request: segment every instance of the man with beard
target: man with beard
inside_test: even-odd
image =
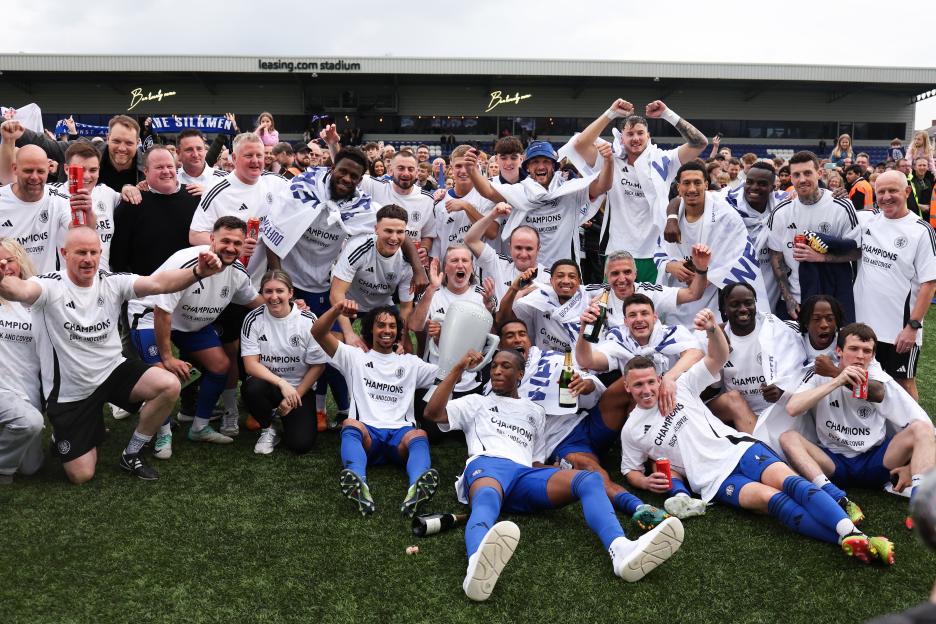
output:
[[[502,239],[506,239],[520,224],[533,227],[539,235],[540,259],[548,264],[569,257],[578,257],[578,227],[599,209],[594,201],[610,189],[612,177],[610,146],[604,145],[599,148],[607,154],[606,164],[597,176],[567,181],[560,175],[556,175],[558,167],[557,154],[550,143],[538,140],[528,146],[522,166],[528,177],[516,184],[495,186],[481,174],[478,164],[478,151],[473,149],[466,153],[465,158],[472,181],[479,194],[492,202],[507,202],[513,209],[502,229]]]
[[[502,510],[511,513],[534,513],[567,505],[580,499],[587,523],[611,557],[614,574],[629,582],[638,581],[675,553],[681,545],[684,535],[682,524],[677,518],[668,518],[655,528],[634,541],[627,539],[597,473],[542,466],[546,458],[544,428],[546,415],[540,406],[518,395],[525,367],[524,358],[516,351],[504,349],[495,353],[491,365],[491,395],[475,395],[449,400],[452,390],[465,370],[481,360],[480,354],[471,351],[456,365],[439,386],[426,406],[426,418],[437,423],[443,431],[456,429],[464,431],[468,445],[469,460],[455,487],[461,503],[470,504],[471,512],[465,532],[468,567],[462,587],[469,599],[482,602],[490,596],[504,567],[514,553],[520,538],[520,528],[511,521],[496,522]]]
[[[340,451],[343,468],[339,477],[342,494],[354,503],[358,511],[365,517],[374,513],[377,507],[367,484],[366,467],[391,461],[405,466],[409,480],[409,487],[400,509],[403,515],[411,518],[431,499],[439,485],[439,474],[431,465],[428,439],[425,432],[415,427],[413,410],[414,392],[419,388],[429,388],[439,369],[411,354],[397,354],[396,349],[403,336],[404,322],[393,306],[375,306],[362,320],[361,348],[340,341],[329,331],[340,315],[349,325],[359,312],[356,301],[342,299],[322,315],[312,327],[312,336],[350,383],[352,400],[350,416],[342,422]]]
[[[922,325],[936,290],[936,234],[929,224],[907,209],[907,200],[911,192],[905,176],[891,170],[880,175],[875,182],[878,210],[862,219],[862,258],[854,288],[857,317],[868,323],[877,333],[876,357],[886,372],[895,378],[915,400],[919,400],[915,378],[917,361],[923,344]]]
[[[618,432],[610,427],[598,408],[598,401],[606,388],[594,375],[575,371],[568,388],[577,399],[576,407],[562,407],[559,402],[559,380],[564,367],[564,356],[561,352],[544,351],[532,344],[524,321],[514,320],[499,326],[500,348],[517,350],[523,356],[526,363],[518,395],[540,405],[546,415],[544,431],[547,464],[559,463],[563,467],[598,472],[602,477],[606,494],[616,510],[631,516],[641,529],[650,530],[666,518],[665,514],[653,506],[646,504],[613,481],[600,464],[598,456],[606,451]]]
[[[252,285],[245,269],[238,259],[246,237],[246,224],[235,217],[226,216],[217,220],[207,246],[197,246],[183,249],[170,256],[154,274],[180,269],[189,269],[206,250],[220,257],[223,267],[221,272],[208,279],[199,280],[182,291],[130,301],[127,312],[132,341],[144,362],[163,367],[184,382],[188,380],[193,365],[173,356],[173,343],[184,354],[197,362],[202,374],[194,419],[188,433],[188,439],[195,442],[230,443],[232,438],[217,432],[209,424],[213,409],[226,384],[230,367],[235,366],[224,350],[214,323],[231,302],[252,309],[264,303]],[[172,432],[167,418],[160,429],[154,447],[154,456],[160,459],[170,459],[172,452]]]
[[[636,115],[634,106],[626,100],[616,99],[606,112],[593,122],[573,140],[573,145],[588,166],[596,171],[601,165],[595,145],[608,123],[620,119],[624,120],[621,129],[614,129],[615,139],[613,149],[613,178],[602,228],[607,234],[607,248],[630,251],[637,259],[638,281],[656,283],[657,270],[652,259],[668,200],[668,192],[680,166],[698,157],[708,144],[706,137],[688,122],[680,117],[659,100],[647,104],[645,111],[646,117],[663,119],[673,125],[686,142],[676,149],[662,150],[651,141],[646,118]],[[588,168],[581,173],[588,174]]]
[[[483,216],[482,210],[487,210],[492,207],[489,201],[482,197],[475,188],[469,172],[469,165],[465,157],[471,148],[467,144],[455,148],[449,156],[454,178],[454,187],[445,191],[441,191],[434,196],[443,195],[434,205],[434,218],[436,225],[436,235],[431,256],[438,258],[443,257],[449,246],[464,243],[464,237],[472,225],[480,220]],[[484,233],[484,238],[488,240],[496,239],[499,228],[492,220]]]
[[[287,179],[291,179],[296,176],[302,174],[312,166],[312,150],[310,146],[302,142],[298,142],[293,145],[294,155],[294,161],[286,170],[283,174]],[[319,148],[319,154],[321,154],[321,148]]]
[[[550,285],[541,287],[518,299],[517,294],[521,289],[521,281],[532,279],[532,270],[528,270],[516,276],[499,306],[496,317],[499,324],[515,318],[521,319],[535,336],[534,344],[544,350],[572,351],[580,332],[579,318],[592,299],[602,289],[601,285],[582,286],[579,268],[572,259],[555,261],[550,270]]]
[[[103,418],[103,405],[112,402],[128,410],[140,410],[139,422],[120,460],[120,467],[143,480],[156,480],[159,474],[146,464],[140,453],[172,410],[179,395],[180,385],[177,379],[164,370],[122,357],[116,321],[123,303],[132,298],[177,292],[222,270],[221,262],[213,252],[202,250],[190,266],[151,276],[114,274],[99,270],[100,240],[95,230],[82,226],[68,231],[63,248],[65,270],[38,276],[25,281],[12,276],[4,276],[6,261],[0,259],[0,297],[30,306],[36,322],[46,328],[37,338],[47,415],[53,428],[53,449],[62,461],[65,474],[72,483],[81,484],[94,477],[98,448],[106,436]]]

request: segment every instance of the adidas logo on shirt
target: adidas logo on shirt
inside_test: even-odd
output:
[[[193,289],[192,294],[200,294],[201,292],[201,288],[198,288],[194,290]]]
[[[446,220],[446,224],[450,224],[454,223],[454,218],[450,216],[449,215],[447,222]]]
[[[650,429],[651,429],[652,425],[644,425],[644,434],[647,434]]]
[[[75,305],[74,301],[70,301],[64,305],[67,305],[65,306],[72,309],[76,309],[76,305]]]
[[[787,227],[787,229],[797,229],[797,228],[796,224],[791,222]]]
[[[238,211],[247,211],[248,209],[248,208],[245,203],[244,205],[243,202],[238,209]]]
[[[839,402],[838,400],[833,400],[829,402],[829,406],[838,408],[840,407]]]
[[[366,268],[365,271],[370,273],[374,273],[374,268],[371,266],[370,266]]]
[[[268,341],[267,337],[265,335],[261,335],[258,339],[258,341]]]
[[[906,373],[906,367],[902,365],[902,366],[899,367],[896,372],[901,373]]]
[[[365,367],[371,368],[373,369],[374,367],[373,362],[368,361],[365,365]]]
[[[444,314],[445,312],[445,311],[444,307],[440,307],[436,312],[440,314]]]
[[[497,413],[499,413],[498,407],[496,406],[494,406],[489,408],[489,411]]]
[[[724,368],[734,368],[734,367],[733,363],[729,360],[725,363]]]
[[[8,219],[2,225],[2,227],[13,227],[13,225],[12,221]]]

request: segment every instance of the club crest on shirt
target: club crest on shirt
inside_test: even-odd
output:
[[[907,246],[908,242],[907,238],[903,236],[900,236],[894,240],[894,245],[897,249],[901,249]]]
[[[411,214],[411,220],[417,223],[420,219],[420,212],[418,211],[413,211]]]
[[[103,212],[105,208],[105,205],[103,201],[98,201],[97,206],[96,204],[97,209],[101,212]]]
[[[867,406],[858,407],[857,414],[859,418],[866,419],[871,416],[873,411],[871,407]]]
[[[399,367],[395,372],[396,377],[399,379],[403,378],[405,374],[405,370],[403,367]]]
[[[831,233],[832,227],[829,222],[821,222],[818,226],[818,230],[822,233],[827,234]]]
[[[762,353],[757,353],[755,357],[757,364],[762,364]]]
[[[105,304],[103,297],[99,296],[97,299],[97,304],[99,307],[103,307]]]
[[[265,196],[265,199],[268,204],[272,204],[273,202],[273,197],[272,193],[268,192]]]
[[[61,455],[67,455],[71,448],[70,442],[66,440],[61,440],[56,443],[57,449]]]
[[[47,223],[49,219],[49,215],[48,210],[44,209],[40,211],[39,215],[39,219],[41,223]]]
[[[393,272],[391,272],[386,274],[386,278],[388,282],[393,281],[395,278],[395,273]]]
[[[227,298],[229,294],[229,289],[227,286],[223,286],[219,294],[220,298]]]
[[[300,335],[296,334],[297,335],[292,335],[289,339],[289,344],[294,347],[298,347],[302,344],[302,339]]]

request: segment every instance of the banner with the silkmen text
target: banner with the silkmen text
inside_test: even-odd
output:
[[[211,133],[216,134],[220,133],[234,135],[236,131],[233,126],[232,122],[223,116],[214,116],[198,115],[196,116],[152,116],[150,122],[152,131],[157,134],[164,133],[177,133],[190,128],[197,129],[207,134]]]

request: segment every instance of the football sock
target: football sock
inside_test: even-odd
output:
[[[786,526],[796,532],[818,540],[836,544],[839,536],[836,532],[816,521],[803,507],[798,504],[789,496],[781,491],[769,498],[768,507],[768,514],[779,519]]]
[[[614,496],[613,505],[615,509],[631,516],[636,512],[638,506],[644,503],[638,497],[628,492],[622,492]]]
[[[140,452],[144,445],[148,443],[152,439],[152,435],[145,435],[135,430],[124,452],[126,455],[134,455]]]
[[[920,474],[911,476],[910,493],[910,499],[912,502],[917,488],[923,480],[924,475]]]
[[[804,478],[795,475],[785,478],[782,490],[802,507],[818,522],[830,529],[834,529],[839,536],[844,536],[854,531],[855,527],[843,509],[823,490],[816,487]]]
[[[355,473],[359,477],[366,482],[366,472],[367,456],[363,444],[363,437],[361,431],[352,426],[346,426],[341,431],[340,453],[343,467]]]
[[[238,414],[239,412],[237,401],[237,392],[236,388],[227,389],[227,388],[222,391],[221,396],[225,410],[232,414]]]
[[[691,496],[691,493],[685,483],[679,478],[674,477],[670,480],[672,481],[672,486],[668,493],[669,496],[673,496],[683,494],[687,496]]]
[[[414,484],[419,477],[431,467],[428,439],[423,436],[412,438],[409,443],[406,467],[410,485]]]
[[[823,490],[837,502],[843,498],[847,497],[846,493],[831,482],[826,475],[820,473],[820,475],[814,478],[811,483]]]
[[[495,489],[489,486],[480,488],[471,496],[470,514],[465,531],[466,552],[469,558],[477,551],[486,533],[495,524],[500,511],[501,503],[501,494]]]
[[[199,391],[195,416],[206,419],[210,419],[215,406],[224,389],[227,380],[227,376],[223,374],[212,373],[205,371],[202,376]]]
[[[572,491],[581,501],[585,518],[589,526],[602,542],[606,550],[613,540],[624,536],[624,532],[604,489],[603,478],[597,472],[581,472],[573,478],[571,487]]]

